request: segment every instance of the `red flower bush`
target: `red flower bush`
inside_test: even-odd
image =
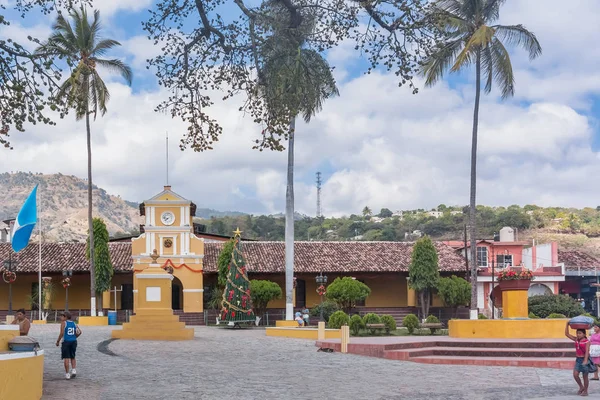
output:
[[[499,273],[497,277],[498,281],[509,280],[534,280],[535,278],[531,270],[524,268],[520,270],[515,270],[510,268],[506,268]]]

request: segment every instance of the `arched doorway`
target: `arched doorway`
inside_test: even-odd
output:
[[[181,282],[177,277],[173,276],[172,285],[172,310],[183,310],[183,286]]]
[[[532,284],[529,289],[528,292],[528,296],[530,297],[540,295],[548,295],[552,294],[552,293],[551,289],[547,286],[543,284]]]

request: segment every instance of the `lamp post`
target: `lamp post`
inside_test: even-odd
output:
[[[320,275],[316,276],[316,281],[317,285],[319,285],[317,289],[317,292],[320,296],[320,321],[322,322],[324,321],[323,314],[323,295],[325,294],[326,288],[325,290],[325,286],[327,283],[327,276],[322,274],[322,272],[321,271]]]
[[[18,263],[17,261],[12,261],[12,251],[9,255],[9,260],[4,260],[4,266],[5,270],[3,272],[2,277],[5,282],[9,284],[9,296],[8,315],[13,315],[12,308],[12,284],[16,279],[16,274],[14,270]]]
[[[65,311],[68,311],[68,291],[71,284],[72,269],[68,269],[70,270],[63,270],[62,273],[63,277],[62,284],[65,289],[66,293],[65,294]]]

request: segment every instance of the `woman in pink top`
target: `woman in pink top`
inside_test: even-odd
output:
[[[600,327],[596,323],[592,329],[593,334],[590,337],[590,357],[595,365],[600,365]],[[592,379],[593,380],[599,380],[599,372],[597,368]]]
[[[579,387],[578,395],[583,396],[588,396],[589,376],[589,360],[590,342],[586,336],[586,331],[583,329],[577,329],[576,336],[571,335],[569,331],[569,322],[567,322],[565,329],[565,334],[567,337],[575,342],[576,356],[576,360],[573,372],[573,376]],[[580,372],[583,376],[583,384],[580,376]]]

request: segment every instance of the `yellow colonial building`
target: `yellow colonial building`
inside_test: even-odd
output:
[[[175,314],[186,324],[202,324],[215,321],[217,310],[205,308],[217,282],[217,260],[226,239],[194,231],[195,204],[176,193],[167,185],[163,191],[140,205],[140,213],[145,218],[141,236],[123,241],[108,243],[115,274],[111,283],[116,291],[106,292],[103,297],[104,311],[117,309],[119,321],[128,320],[137,310],[139,294],[135,276],[150,267],[152,253],[156,250],[158,254],[157,264],[172,274],[171,289],[171,304]],[[400,242],[308,242],[300,241],[295,243],[295,309],[315,307],[320,302],[315,277],[322,272],[327,275],[329,284],[337,277],[350,276],[362,281],[371,288],[371,295],[356,308],[362,313],[372,311],[391,314],[399,320],[409,312],[416,312],[416,295],[408,286],[408,273],[413,243]],[[43,277],[52,282],[49,320],[53,320],[58,312],[67,308],[75,315],[89,315],[89,265],[85,255],[85,243],[43,243],[42,248],[42,263]],[[285,242],[243,241],[242,246],[250,279],[266,279],[277,283],[285,293]],[[37,292],[38,244],[33,244],[12,257],[16,264],[17,279],[12,285],[12,310],[23,308],[31,312],[31,295]],[[465,275],[464,260],[452,247],[436,242],[441,275]],[[269,321],[282,319],[286,302],[282,297],[269,303]],[[9,305],[8,284],[0,281],[0,319],[4,319]],[[445,319],[450,316],[434,296],[432,312]],[[9,260],[11,248],[9,243],[0,243],[0,261]],[[63,271],[72,271],[69,288],[63,287]]]
[[[192,202],[180,196],[172,191],[170,186],[165,186],[163,191],[140,205],[141,214],[145,217],[144,233],[139,237],[132,240],[131,246],[134,275],[140,273],[148,267],[152,260],[150,256],[155,249],[160,256],[159,262],[174,275],[173,284],[173,309],[183,309],[183,313],[203,313],[203,272],[204,240],[196,237],[193,233],[193,223]],[[133,279],[133,295],[134,301],[133,310],[135,313],[138,296],[138,291],[136,285],[137,279]]]

